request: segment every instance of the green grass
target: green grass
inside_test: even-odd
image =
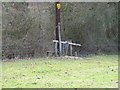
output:
[[[118,88],[118,56],[116,55],[112,55],[110,56],[95,56],[78,60],[68,60],[50,59],[38,59],[28,60],[24,60],[13,62],[3,62],[2,65],[3,74],[2,77],[2,88]]]

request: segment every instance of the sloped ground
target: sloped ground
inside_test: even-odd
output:
[[[2,65],[3,74],[2,79],[3,77],[2,83],[2,87],[5,88],[117,88],[118,86],[118,56],[116,55],[112,55],[110,56],[94,56],[89,58],[75,59],[76,60],[70,59],[64,59],[62,60],[54,58],[55,59],[48,59],[50,58],[45,59],[41,59],[25,60],[20,60],[13,62],[3,62]]]

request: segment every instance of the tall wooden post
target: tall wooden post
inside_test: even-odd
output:
[[[60,6],[59,6],[60,5],[60,2],[57,2],[55,3],[55,8],[56,8],[56,40],[58,40],[59,39],[59,36],[58,36],[58,24],[60,22]],[[58,8],[59,7],[59,8]]]
[[[56,40],[60,41],[59,42],[58,47],[58,53],[60,57],[62,55],[62,51],[61,38],[61,34],[60,21],[60,2],[56,2],[55,4],[56,10]]]

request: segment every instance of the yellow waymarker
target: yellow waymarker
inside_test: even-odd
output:
[[[57,4],[57,8],[60,9],[60,4]]]

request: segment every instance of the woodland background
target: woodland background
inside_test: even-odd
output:
[[[12,58],[19,57],[17,58],[34,57],[45,57],[47,51],[52,51],[54,50],[54,46],[52,40],[55,40],[55,27],[56,29],[55,22],[55,3],[51,2],[32,2],[28,3],[24,2],[6,2],[2,3],[2,55],[3,59],[8,58]],[[74,51],[77,51],[79,56],[83,55],[98,54],[117,54],[118,44],[118,5],[117,3],[97,2],[66,2],[61,2],[61,26],[62,40],[70,40],[73,42],[82,44],[82,47],[78,48],[79,47],[74,47]]]

